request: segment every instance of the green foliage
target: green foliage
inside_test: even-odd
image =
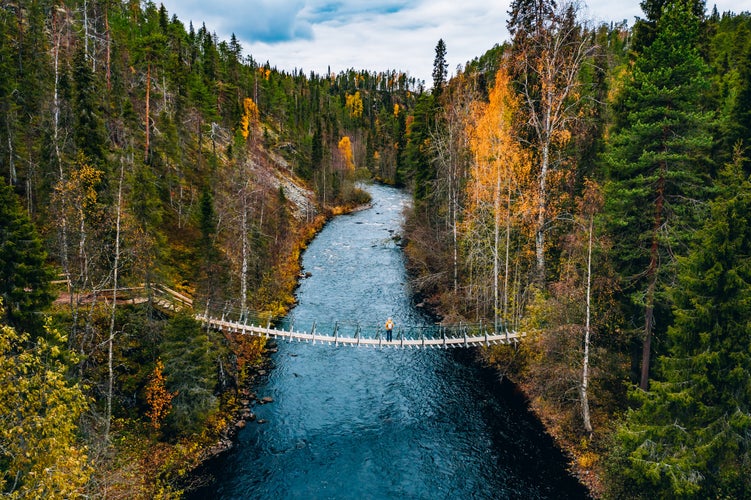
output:
[[[37,333],[41,323],[39,314],[52,302],[49,282],[52,276],[52,270],[46,265],[46,257],[41,240],[28,216],[21,206],[12,190],[4,181],[0,181],[0,295],[5,306],[0,318],[18,328]]]
[[[739,155],[736,161],[724,170],[718,182],[719,196],[710,205],[710,215],[693,240],[692,251],[681,263],[678,281],[671,290],[675,303],[675,321],[668,331],[670,346],[669,353],[659,359],[660,380],[653,383],[650,392],[634,392],[641,406],[630,412],[615,437],[613,483],[617,488],[647,498],[743,498],[751,492],[751,357],[747,341],[751,333],[751,233],[751,183],[741,171]]]
[[[436,99],[439,98],[446,83],[447,71],[446,53],[447,51],[445,43],[443,39],[439,39],[435,49],[435,57],[433,65],[433,89],[432,93]]]
[[[164,373],[167,391],[176,395],[172,401],[172,409],[169,413],[165,422],[165,432],[174,435],[185,435],[199,431],[206,420],[217,408],[218,400],[214,393],[218,385],[216,362],[217,351],[210,337],[216,334],[202,329],[196,320],[185,314],[180,314],[169,320],[165,326],[163,334],[163,340],[160,346],[161,358],[164,363]]]
[[[407,137],[408,141],[405,148],[403,164],[404,172],[403,178],[411,179],[413,183],[413,194],[416,202],[424,201],[431,193],[436,175],[436,168],[430,143],[432,130],[435,126],[436,118],[436,98],[431,94],[423,94],[418,99],[414,109],[413,120],[409,127]]]
[[[76,117],[75,130],[76,145],[84,154],[100,168],[106,164],[106,147],[103,126],[99,111],[100,106],[98,100],[99,89],[95,75],[91,69],[91,65],[87,59],[82,47],[75,54],[73,70],[73,79],[75,91],[74,113]]]
[[[656,39],[635,61],[633,73],[622,91],[623,118],[617,126],[604,156],[610,181],[606,184],[606,215],[609,233],[618,244],[614,247],[613,258],[621,276],[630,323],[644,325],[644,361],[648,366],[653,316],[664,317],[668,307],[664,294],[664,286],[672,278],[671,264],[676,253],[681,252],[698,216],[696,208],[706,196],[709,174],[711,137],[708,132],[713,116],[702,108],[702,95],[708,88],[706,77],[707,68],[698,51],[699,21],[685,4],[677,3],[666,10],[657,25]],[[642,370],[642,386],[646,383],[646,372]],[[659,321],[659,327],[663,328],[669,321]]]

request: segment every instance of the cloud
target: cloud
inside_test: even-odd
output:
[[[446,44],[449,73],[498,44],[507,40],[506,21],[511,0],[208,0],[161,0],[170,13],[176,13],[183,22],[193,21],[194,27],[205,23],[208,30],[216,33],[220,39],[228,39],[233,32],[244,48],[245,54],[283,70],[291,71],[296,68],[323,74],[330,68],[334,73],[351,68],[378,71],[395,69],[407,72],[430,85],[436,42],[442,38]],[[583,15],[595,23],[626,20],[632,26],[635,17],[642,15],[638,0],[589,0],[589,7],[583,4]],[[738,12],[751,10],[751,0],[719,0],[718,9]],[[710,12],[713,4],[708,3],[707,8]]]
[[[226,36],[233,33],[240,39],[252,43],[258,42],[275,43],[293,40],[310,40],[313,36],[312,24],[302,16],[306,5],[305,0],[258,0],[250,1],[234,0],[212,1],[182,0],[162,0],[168,11],[177,13],[179,17],[185,21],[190,20],[197,26],[205,23],[208,30]]]

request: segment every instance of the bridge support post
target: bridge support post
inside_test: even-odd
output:
[[[312,343],[315,344],[315,337],[316,327],[316,323],[314,320],[311,330],[312,339]]]
[[[335,342],[335,346],[338,346],[338,320],[335,324],[334,333]]]
[[[360,325],[358,321],[356,328],[355,337],[357,341],[356,343],[359,348],[360,342]]]

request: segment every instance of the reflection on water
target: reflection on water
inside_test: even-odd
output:
[[[240,434],[235,448],[205,468],[216,479],[212,485],[194,494],[193,498],[465,499],[526,498],[585,498],[583,488],[565,472],[561,456],[508,388],[500,388],[491,375],[471,364],[471,351],[359,348],[279,342],[279,351],[274,356],[275,368],[258,391],[259,397],[271,396],[275,402],[253,408],[262,424],[251,422]],[[304,270],[312,274],[298,288],[298,304],[287,319],[299,330],[342,322],[381,325],[390,315],[398,325],[419,324],[428,320],[411,305],[402,252],[392,237],[399,232],[407,195],[390,187],[370,186],[374,208],[334,219],[313,241],[303,256]]]

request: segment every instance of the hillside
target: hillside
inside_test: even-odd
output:
[[[23,433],[36,417],[47,427],[60,426],[59,449],[42,451],[42,443],[3,442],[1,490],[18,493],[56,488],[55,480],[33,479],[41,456],[60,457],[72,453],[81,459],[62,467],[62,476],[71,478],[64,497],[122,492],[149,497],[180,489],[180,480],[229,427],[243,397],[239,391],[251,377],[264,343],[202,332],[191,318],[166,311],[160,290],[168,288],[186,296],[201,311],[267,320],[280,316],[293,303],[301,250],[329,216],[367,202],[367,195],[355,187],[355,181],[376,177],[391,183],[398,181],[393,158],[415,95],[405,74],[350,71],[337,75],[287,74],[244,55],[236,39],[221,41],[205,27],[188,26],[152,2],[30,0],[0,6],[0,106],[2,118],[0,156],[5,226],[0,260],[9,264],[2,273],[3,322],[16,333],[29,332],[29,338],[11,340],[2,356],[26,349],[41,365],[64,373],[68,383],[47,391],[71,390],[80,404],[67,412],[65,423],[44,410],[20,406],[14,424]],[[39,397],[13,391],[21,386],[22,372],[4,372],[5,402]],[[48,347],[64,355],[55,362],[44,349]],[[53,316],[52,324],[44,326],[40,313]],[[16,446],[29,460],[14,459]]]
[[[245,54],[236,37],[221,41],[205,26],[187,25],[153,2],[105,0],[25,0],[0,5],[0,392],[0,491],[13,497],[177,497],[190,485],[187,473],[228,437],[252,396],[247,386],[264,367],[265,342],[203,330],[183,304],[217,316],[272,321],[293,305],[301,252],[329,217],[368,202],[357,181],[374,180],[409,189],[415,201],[406,221],[404,245],[414,292],[448,323],[477,322],[529,333],[520,349],[482,349],[479,357],[516,383],[594,495],[613,498],[749,497],[751,416],[751,359],[748,354],[749,296],[749,146],[751,134],[751,15],[710,12],[697,1],[643,2],[644,17],[634,25],[585,23],[574,5],[514,0],[509,11],[509,40],[490,49],[448,79],[443,39],[436,46],[433,87],[427,92],[405,73],[356,70],[324,75],[282,72]]]

